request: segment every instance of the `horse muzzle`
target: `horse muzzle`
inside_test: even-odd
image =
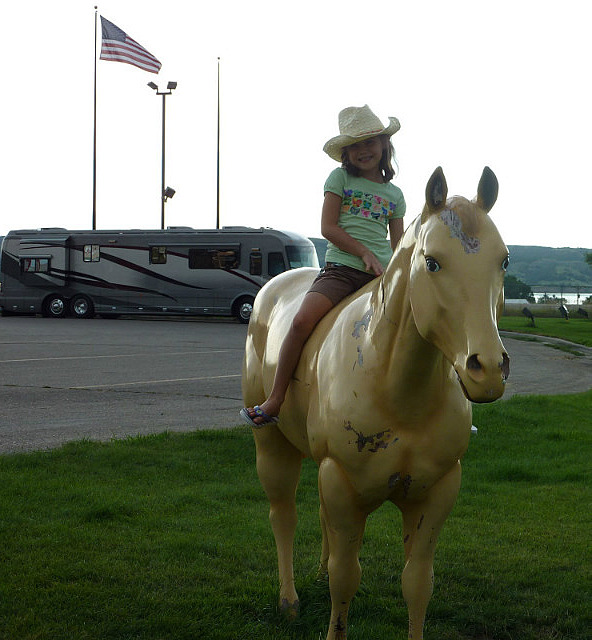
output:
[[[455,367],[460,384],[468,400],[477,403],[485,403],[495,401],[503,395],[510,370],[509,357],[505,351],[497,358],[486,358],[479,354],[473,354],[467,358],[464,366]]]

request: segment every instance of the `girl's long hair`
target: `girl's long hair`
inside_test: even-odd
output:
[[[396,175],[392,165],[393,160],[396,163],[394,147],[388,136],[378,136],[387,142],[383,147],[383,151],[379,167],[384,179],[384,182],[390,182],[394,177]],[[349,174],[353,176],[359,176],[360,172],[358,168],[352,165],[349,161],[347,150],[347,147],[344,147],[341,154],[342,166],[347,172]]]

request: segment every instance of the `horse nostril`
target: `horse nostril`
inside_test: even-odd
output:
[[[503,380],[505,380],[509,377],[510,371],[510,364],[508,355],[505,353],[503,353],[503,357],[502,361],[499,366],[500,366],[502,373]]]
[[[467,360],[467,364],[466,365],[468,370],[472,370],[474,371],[483,369],[482,368],[482,366],[476,354],[472,354]]]

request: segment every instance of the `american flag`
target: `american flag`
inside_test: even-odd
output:
[[[158,73],[162,65],[158,60],[138,43],[131,38],[122,30],[112,23],[101,16],[102,38],[102,44],[100,58],[102,60],[114,61],[128,63],[150,72]]]

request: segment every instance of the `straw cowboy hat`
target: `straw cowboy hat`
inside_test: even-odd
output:
[[[391,136],[400,129],[400,124],[397,118],[389,116],[389,124],[386,128],[378,117],[372,112],[368,105],[361,107],[348,107],[341,111],[338,118],[340,135],[330,139],[322,149],[333,159],[340,162],[343,148],[350,145],[378,135],[386,135]]]

